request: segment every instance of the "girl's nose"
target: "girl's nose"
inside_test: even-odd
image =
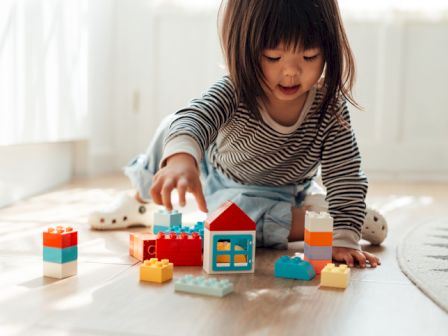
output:
[[[300,69],[298,65],[294,63],[290,63],[286,65],[285,66],[283,70],[283,75],[287,77],[295,77],[299,75],[300,71]]]

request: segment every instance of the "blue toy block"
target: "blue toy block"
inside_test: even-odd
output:
[[[175,280],[174,286],[176,291],[205,295],[212,296],[222,297],[232,292],[233,292],[233,285],[228,279],[219,280],[215,278],[205,278],[201,276],[195,277],[191,275],[186,275],[179,279]]]
[[[154,220],[153,233],[156,234],[159,232],[162,232],[174,226],[182,226],[182,215],[178,210],[174,210],[171,212],[169,212],[165,209],[161,209],[163,210],[160,210],[154,214]]]
[[[312,280],[316,275],[314,270],[312,266],[309,262],[303,260],[299,257],[282,256],[275,262],[274,275],[277,277],[293,279],[300,280]]]
[[[65,263],[77,260],[78,254],[78,248],[77,246],[73,246],[61,249],[62,248],[56,248],[43,246],[43,261],[51,262],[56,263]]]
[[[312,246],[305,243],[304,246],[304,254],[308,259],[317,260],[331,260],[332,258],[332,246]]]

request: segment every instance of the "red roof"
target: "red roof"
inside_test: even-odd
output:
[[[213,213],[206,219],[205,223],[205,227],[212,231],[252,231],[256,230],[256,224],[251,218],[247,216],[245,212],[240,209],[236,204],[230,201],[226,201]]]

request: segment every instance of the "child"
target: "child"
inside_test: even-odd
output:
[[[180,206],[184,206],[186,191],[193,194],[201,211],[213,211],[226,200],[231,200],[240,206],[257,224],[257,245],[278,248],[287,248],[288,241],[303,240],[305,210],[328,211],[334,220],[333,259],[346,263],[351,267],[355,265],[375,267],[381,263],[376,256],[360,249],[359,241],[361,237],[375,244],[381,243],[387,235],[387,225],[381,214],[366,208],[367,179],[361,169],[361,158],[350,122],[347,101],[355,105],[351,92],[354,75],[354,62],[341,20],[336,0],[228,0],[221,3],[221,42],[229,74],[217,82],[199,99],[193,100],[189,106],[176,112],[162,123],[147,153],[138,157],[125,170],[138,192],[135,199],[124,196],[113,210],[92,214],[89,220],[93,228],[102,229],[128,226],[137,222],[150,224],[154,203],[172,209],[171,192],[177,188]],[[316,184],[319,166],[327,194]],[[204,184],[204,191],[200,179],[201,171]]]

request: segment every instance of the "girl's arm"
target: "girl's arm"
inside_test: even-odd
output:
[[[341,115],[346,125],[341,125],[333,118],[323,126],[326,130],[326,137],[323,143],[321,162],[323,183],[327,189],[327,199],[329,206],[329,211],[334,220],[334,235],[333,246],[338,247],[360,250],[359,241],[361,238],[361,228],[364,220],[366,207],[365,200],[368,187],[368,182],[364,173],[361,168],[361,157],[353,130],[351,126],[349,112],[345,102],[340,107]]]

